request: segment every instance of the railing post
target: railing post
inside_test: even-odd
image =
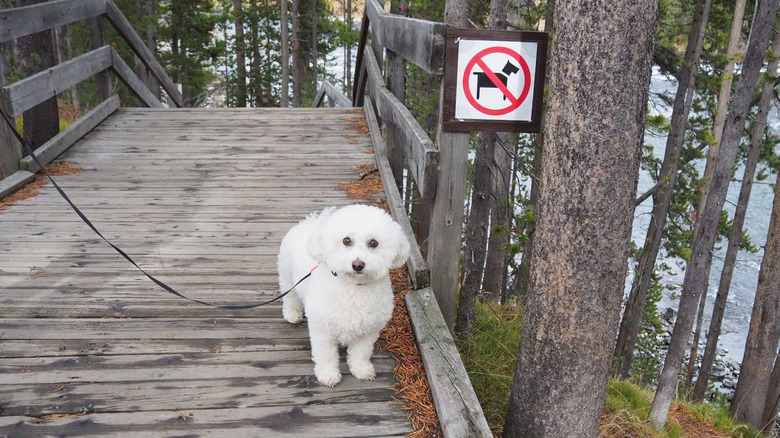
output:
[[[2,174],[1,179],[8,177],[20,169],[20,161],[22,157],[21,149],[12,133],[5,123],[0,120],[0,171]],[[5,52],[3,48],[6,44],[0,44],[0,87],[6,86],[7,82],[5,70]]]
[[[89,18],[89,24],[91,36],[92,50],[97,49],[107,44],[105,25],[105,19],[103,15]],[[111,81],[108,71],[102,71],[95,76],[97,85],[97,94],[99,103],[104,101],[109,98],[111,90]]]

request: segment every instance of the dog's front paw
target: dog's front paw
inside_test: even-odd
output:
[[[375,372],[374,367],[371,362],[366,362],[364,363],[350,364],[350,371],[352,375],[358,379],[363,380],[374,380],[376,376]]]
[[[341,381],[342,376],[338,369],[339,368],[324,368],[315,366],[315,375],[321,384],[329,387],[333,387]]]
[[[298,309],[292,309],[284,307],[283,310],[283,318],[288,322],[292,324],[296,324],[300,323],[303,319],[304,312]]]

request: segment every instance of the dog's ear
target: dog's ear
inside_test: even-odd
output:
[[[398,247],[397,252],[392,262],[392,269],[397,268],[403,266],[406,262],[409,256],[410,250],[410,245],[406,237],[398,225],[398,239],[397,237]]]
[[[322,242],[320,236],[317,234],[313,234],[309,239],[307,243],[307,251],[311,258],[318,262],[322,262],[323,258],[322,253]]]

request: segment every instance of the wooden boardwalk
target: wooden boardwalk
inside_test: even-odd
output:
[[[306,325],[293,326],[282,320],[280,304],[242,311],[219,310],[184,301],[158,288],[93,234],[49,184],[39,195],[0,210],[0,436],[289,436],[396,436],[411,432],[405,413],[392,397],[394,359],[384,352],[373,356],[379,374],[374,382],[359,381],[349,376],[333,389],[320,386],[313,377]],[[220,304],[253,303],[271,298],[276,290],[276,258],[279,243],[286,230],[312,210],[355,202],[340,188],[340,183],[357,179],[356,166],[374,163],[362,109],[243,110],[120,109],[62,156],[84,172],[55,178],[102,232],[152,274],[193,298]]]

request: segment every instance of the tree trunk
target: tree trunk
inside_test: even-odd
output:
[[[703,400],[707,387],[709,376],[716,352],[723,318],[739,248],[748,205],[750,199],[755,171],[759,160],[766,129],[768,115],[771,105],[775,80],[766,80],[763,85],[759,103],[759,107],[751,138],[751,142],[745,167],[729,239],[722,272],[720,277],[719,286],[707,335],[707,341],[703,355],[696,384],[693,391],[692,400],[697,401]],[[776,56],[780,56],[780,33],[776,33],[772,44],[775,57],[767,68],[767,72],[776,72],[780,64]]]
[[[512,207],[509,191],[511,180],[511,168],[512,161],[506,148],[512,148],[513,137],[506,133],[496,133],[496,142],[491,164],[491,171],[490,226],[483,284],[483,289],[485,300],[498,301],[504,294],[506,279],[506,268],[509,262],[509,253],[508,249],[510,233],[510,214]],[[506,29],[505,21],[499,24],[498,29]]]
[[[455,331],[459,338],[466,339],[472,335],[476,299],[480,292],[486,253],[486,245],[489,222],[489,203],[491,184],[490,163],[495,145],[495,133],[488,131],[484,131],[479,134],[474,166],[474,173],[470,212],[468,219],[461,276],[461,285],[455,325]]]
[[[532,252],[534,236],[534,226],[529,230],[524,230],[529,237],[523,246],[522,252],[521,263],[516,271],[513,288],[520,303],[525,303],[527,298],[529,283],[530,256]],[[539,188],[539,179],[544,137],[541,133],[534,139],[533,166],[531,177],[531,185],[529,202],[533,209],[537,204]],[[548,0],[545,13],[545,17],[544,32],[553,32],[555,0]],[[524,0],[517,0],[517,10],[519,10],[521,4]],[[541,132],[544,133],[544,119],[543,117]],[[548,69],[546,82],[549,82],[549,71]]]
[[[666,144],[664,158],[658,180],[666,182],[660,185],[657,194],[653,196],[654,204],[643,250],[640,257],[635,277],[625,306],[615,349],[613,374],[618,377],[627,378],[630,373],[633,356],[655,264],[661,245],[665,223],[671,204],[677,177],[678,166],[694,92],[695,80],[711,3],[711,0],[699,0],[689,34],[684,64],[680,76],[672,112],[671,129]]]
[[[743,64],[742,70],[732,102],[732,107],[725,126],[718,158],[715,167],[708,197],[701,212],[702,217],[699,226],[695,230],[692,241],[691,258],[686,270],[677,317],[664,366],[659,379],[655,398],[651,408],[649,417],[652,424],[656,429],[661,429],[665,425],[673,398],[683,358],[692,328],[694,312],[709,277],[711,255],[720,221],[720,215],[725,200],[749,106],[768,45],[779,0],[767,0],[759,4],[751,31],[751,35]]]
[[[651,0],[598,3],[559,0],[556,5],[552,52],[541,179],[534,247],[531,262],[531,287],[526,308],[504,435],[508,437],[552,437],[597,436],[604,402],[623,290],[644,130],[644,123],[651,72],[657,3]]]
[[[250,87],[252,91],[252,102],[251,106],[258,107],[263,107],[264,94],[262,78],[260,66],[261,66],[260,41],[259,28],[259,12],[256,0],[251,0],[249,4],[250,10],[246,15],[249,21],[250,34],[250,51],[251,55],[249,76],[250,80]]]
[[[317,28],[318,0],[311,0],[312,33],[311,50],[312,75],[313,79],[314,91],[318,91],[318,70],[317,66],[319,57],[318,50],[318,30]]]
[[[764,426],[762,419],[764,412],[772,370],[780,339],[780,190],[775,190],[774,203],[764,252],[744,355],[740,368],[739,382],[731,404],[731,413],[736,420],[745,422],[760,430]],[[780,185],[780,172],[775,183]]]
[[[717,156],[727,113],[735,64],[734,58],[737,52],[742,26],[745,4],[745,0],[736,0],[735,8],[727,50],[728,61],[721,76],[721,85],[718,97],[718,105],[712,131],[716,142],[709,147],[707,160],[699,198],[698,210],[701,210],[707,195],[709,184],[714,166],[714,161]],[[690,390],[698,354],[698,348],[706,303],[707,293],[703,293],[700,299],[699,306],[686,378],[684,392],[686,396],[690,395]]]
[[[289,107],[289,56],[288,27],[288,4],[287,0],[280,0],[280,16],[281,38],[281,100],[280,105],[283,109]]]
[[[247,74],[245,61],[246,55],[246,44],[244,36],[244,16],[242,0],[232,0],[233,4],[234,12],[235,40],[236,72],[236,79],[237,83],[236,90],[236,107],[245,108],[247,104],[247,83],[246,78]]]
[[[57,101],[58,97],[54,96],[23,113],[23,135],[33,148],[37,148],[59,133],[59,121]],[[26,36],[18,39],[18,44],[22,69],[28,75],[36,74],[55,65],[55,48],[53,42],[53,29]],[[26,6],[46,2],[39,0],[24,0],[18,2],[16,6]]]
[[[154,15],[155,2],[151,1],[146,1],[145,6],[145,15],[150,18],[150,22],[148,23],[145,31],[146,37],[146,43],[147,47],[156,59],[157,55],[157,36],[153,19]],[[151,74],[149,78],[150,89],[155,97],[159,100],[161,99],[161,90],[158,80]]]
[[[780,350],[775,359],[774,365],[767,391],[767,396],[762,419],[762,423],[768,426],[761,432],[766,436],[773,436],[778,411],[780,411]]]
[[[292,47],[292,64],[293,68],[292,85],[293,90],[292,95],[292,107],[302,107],[302,94],[303,78],[305,63],[303,56],[301,44],[300,25],[300,0],[291,0],[291,8],[290,12],[292,23],[291,43]]]

